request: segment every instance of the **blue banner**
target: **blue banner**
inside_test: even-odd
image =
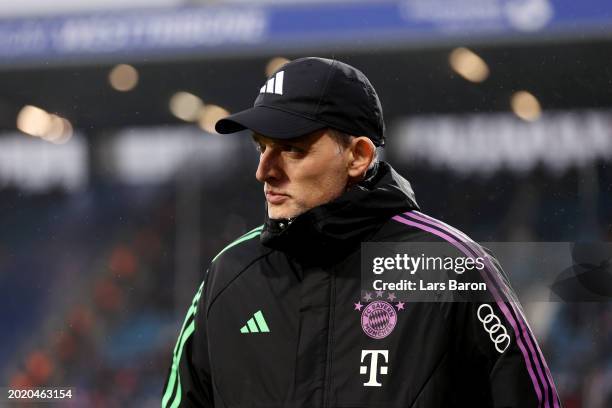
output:
[[[389,0],[379,1],[302,3],[295,5],[234,5],[122,11],[49,17],[0,20],[0,65],[95,59],[166,57],[181,55],[210,55],[270,52],[288,50],[293,52],[314,47],[341,49],[378,46],[419,46],[438,43],[468,43],[475,40],[493,42],[500,39],[553,37],[560,35],[578,38],[609,35],[612,31],[612,2],[607,0]]]

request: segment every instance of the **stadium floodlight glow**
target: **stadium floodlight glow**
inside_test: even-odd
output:
[[[269,60],[269,61],[266,66],[265,73],[266,73],[266,77],[269,77],[275,72],[290,61],[289,59],[282,57],[276,57]]]
[[[126,64],[118,64],[110,71],[108,79],[111,86],[114,89],[121,92],[126,92],[131,90],[135,88],[138,83],[139,77],[138,72],[133,66]]]
[[[197,96],[188,92],[181,91],[174,94],[171,98],[169,104],[169,108],[173,115],[182,120],[190,122],[198,120],[200,111],[203,105],[202,100]]]
[[[46,134],[42,136],[44,140],[51,142],[55,144],[64,144],[70,140],[73,134],[73,128],[71,124],[67,119],[60,117],[56,115],[51,115],[52,119],[52,125],[49,130]]]
[[[68,120],[55,114],[51,114],[39,108],[31,106],[26,106],[21,111],[18,118],[18,128],[24,132],[33,136],[39,137],[44,140],[56,144],[64,144],[72,137],[73,131],[72,126]]]
[[[42,109],[32,105],[25,105],[20,111],[17,116],[17,129],[26,134],[37,137],[42,137],[50,128],[52,119],[48,112]]]
[[[211,104],[206,104],[200,111],[198,122],[199,127],[206,132],[211,133],[217,133],[215,130],[215,125],[217,121],[231,114],[225,109],[217,105]]]
[[[487,64],[482,58],[472,51],[463,47],[453,49],[449,56],[449,62],[452,69],[466,80],[477,83],[485,80],[489,75],[489,69]]]
[[[523,120],[530,122],[536,121],[541,115],[541,105],[535,96],[529,92],[522,90],[514,93],[511,98],[511,106],[514,113]]]
[[[44,133],[40,137],[49,142],[54,142],[62,138],[64,133],[64,124],[62,118],[54,114],[49,114],[49,125]]]
[[[67,142],[72,138],[73,134],[74,133],[72,124],[67,119],[63,118],[62,117],[63,126],[64,124],[64,129],[63,136],[59,139],[55,141],[54,142],[54,143],[59,144],[63,144]]]

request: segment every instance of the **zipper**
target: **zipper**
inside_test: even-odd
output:
[[[331,382],[332,359],[333,343],[334,322],[335,310],[335,299],[336,295],[335,290],[335,270],[332,270],[331,274],[329,311],[327,348],[326,355],[326,363],[324,375],[323,406],[324,408],[329,406]]]

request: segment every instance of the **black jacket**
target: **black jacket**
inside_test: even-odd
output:
[[[484,304],[466,302],[425,302],[398,304],[389,293],[363,293],[360,284],[360,246],[362,242],[412,242],[434,240],[448,243],[464,253],[474,254],[483,249],[459,231],[419,212],[409,183],[382,161],[368,178],[334,201],[312,209],[292,220],[270,220],[231,243],[212,262],[187,314],[173,354],[173,362],[163,390],[162,407],[528,407],[560,407],[559,400],[544,358],[503,273],[494,261],[487,269],[496,301]],[[370,321],[364,326],[363,315],[370,304]],[[493,329],[482,322],[500,323]]]

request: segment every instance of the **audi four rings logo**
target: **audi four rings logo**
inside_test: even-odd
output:
[[[483,304],[478,307],[477,314],[478,318],[483,324],[484,329],[488,332],[491,339],[495,345],[496,350],[502,354],[509,346],[511,341],[504,325],[502,325],[500,320],[494,312],[492,307],[488,304]]]

